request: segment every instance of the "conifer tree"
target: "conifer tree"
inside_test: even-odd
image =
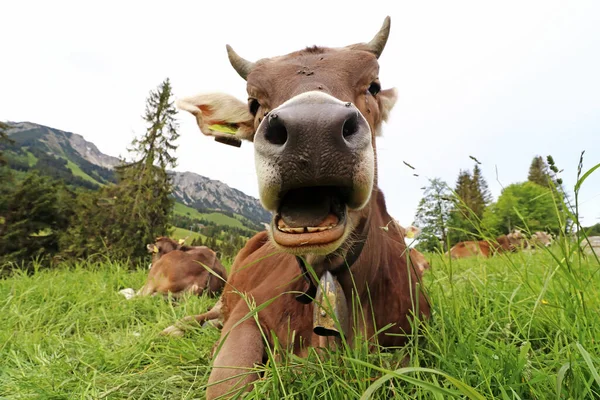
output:
[[[470,190],[471,194],[471,202],[470,207],[474,214],[480,219],[482,219],[485,208],[490,204],[492,197],[487,184],[478,165],[476,164],[473,169],[473,173],[471,181],[472,189]]]
[[[6,124],[0,121],[0,145],[3,143],[10,143],[14,142],[8,137],[7,131],[10,127]],[[6,159],[5,159],[2,151],[0,149],[0,166],[3,166],[7,164],[7,163]]]
[[[202,246],[203,244],[203,242],[201,236],[197,236],[196,239],[195,237],[191,243],[191,246]]]
[[[54,181],[47,177],[39,175],[36,170],[27,174],[24,180],[17,185],[6,202],[2,217],[3,221],[0,225],[0,265],[11,261],[16,263],[27,262],[38,256],[50,256],[58,252],[58,237],[60,232],[66,229],[72,202],[72,195],[62,183]]]
[[[8,167],[7,162],[1,150],[0,151],[0,231],[5,223],[5,218],[4,216],[7,210],[7,206],[9,198],[14,190],[14,186],[13,182],[11,169]],[[6,131],[9,126],[1,122],[0,123],[0,146],[4,143],[10,143],[13,141],[8,138]]]
[[[146,134],[139,138],[134,139],[129,150],[135,157],[133,162],[123,164],[116,169],[118,178],[114,211],[116,216],[116,222],[121,231],[115,239],[118,243],[115,247],[117,257],[122,258],[128,254],[132,256],[145,256],[145,244],[153,242],[156,237],[166,235],[169,227],[169,222],[174,203],[172,192],[171,180],[166,168],[176,166],[176,159],[173,153],[177,147],[173,142],[178,138],[176,116],[177,111],[171,99],[172,91],[168,77],[148,96],[144,117],[147,124]]]
[[[450,245],[453,245],[458,242],[471,239],[472,233],[476,231],[476,225],[472,210],[474,193],[473,192],[474,186],[472,176],[468,170],[460,170],[454,191],[454,202],[449,214],[448,223],[448,233]]]
[[[454,244],[460,241],[476,239],[480,236],[480,223],[486,208],[491,203],[491,195],[486,181],[478,164],[475,164],[472,175],[469,171],[460,170],[455,189],[455,203],[450,214],[449,223],[449,229],[450,243]]]
[[[533,158],[533,159],[529,169],[528,177],[528,181],[532,182],[547,188],[551,188],[551,182],[550,175],[548,170],[548,166],[544,160],[542,156],[537,156]]]
[[[99,191],[80,195],[69,230],[60,244],[67,256],[88,257],[95,254],[109,257],[118,260],[128,259],[138,260],[147,256],[146,244],[154,242],[157,236],[167,236],[174,203],[171,182],[167,168],[176,166],[176,159],[173,153],[176,148],[174,141],[178,138],[176,116],[177,112],[171,100],[172,95],[170,82],[167,78],[154,90],[150,92],[143,117],[147,124],[146,132],[142,137],[134,139],[129,150],[133,155],[133,161],[121,165],[116,168],[118,184],[105,187]]]

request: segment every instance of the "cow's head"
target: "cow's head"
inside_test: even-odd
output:
[[[155,243],[147,244],[146,246],[148,253],[151,253],[153,261],[157,260],[164,255],[174,250],[179,250],[183,244],[180,240],[179,242],[167,237],[156,237]]]
[[[261,203],[274,214],[269,229],[273,242],[280,248],[294,254],[330,254],[340,247],[352,233],[365,213],[376,181],[375,136],[379,134],[382,122],[386,120],[396,100],[396,89],[382,90],[379,80],[379,59],[389,35],[390,20],[387,16],[381,29],[370,42],[355,44],[341,48],[312,47],[285,55],[252,62],[245,60],[227,46],[230,62],[239,75],[247,81],[248,103],[223,93],[204,94],[180,100],[177,105],[195,115],[201,131],[221,142],[238,145],[244,140],[253,141]]]

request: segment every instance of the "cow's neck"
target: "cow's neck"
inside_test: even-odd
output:
[[[348,297],[353,292],[357,293],[361,297],[367,289],[365,284],[372,281],[377,275],[382,263],[385,254],[389,249],[383,242],[386,236],[392,236],[395,246],[398,246],[405,250],[405,247],[403,235],[398,226],[393,219],[388,213],[383,194],[376,186],[373,191],[369,205],[368,229],[364,242],[363,250],[358,258],[353,263],[350,269],[340,274],[340,281]]]
[[[308,290],[295,298],[305,304],[311,303],[314,299],[321,305],[327,296],[329,303],[337,302],[340,307],[334,307],[333,313],[347,321],[348,316],[348,309],[345,304],[347,299],[354,294],[362,298],[371,278],[376,275],[380,267],[381,254],[368,254],[374,251],[363,251],[368,240],[372,245],[382,239],[376,235],[381,235],[380,228],[390,225],[391,218],[387,212],[383,195],[375,186],[370,202],[363,212],[354,233],[355,238],[350,246],[341,256],[314,258],[310,261],[312,271],[307,270],[304,259],[297,257],[298,263],[308,283]],[[328,336],[337,329],[328,315],[320,314],[319,306],[315,305],[315,310],[313,320],[315,333]],[[392,234],[398,231],[400,240],[403,236],[395,224],[391,224]],[[331,288],[328,292],[327,287]]]
[[[360,257],[369,233],[371,229],[372,201],[365,209],[353,233],[353,239],[350,246],[343,250],[343,254],[336,254],[329,256],[311,257],[309,256],[305,259],[301,257],[296,257],[298,264],[303,275],[308,284],[308,289],[303,293],[295,297],[300,302],[306,304],[310,303],[314,298],[317,291],[317,280],[327,271],[335,277],[344,272],[349,270]],[[311,266],[312,272],[307,267],[307,262]]]

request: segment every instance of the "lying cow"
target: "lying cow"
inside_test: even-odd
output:
[[[222,291],[227,275],[225,269],[218,259],[215,252],[205,246],[186,246],[167,237],[158,237],[155,243],[147,245],[148,251],[152,253],[152,262],[147,281],[143,287],[134,296],[161,295],[165,296],[170,293],[172,297],[180,297],[187,292],[196,295],[208,294],[215,295]],[[128,298],[132,297],[133,290],[125,289],[121,291]]]
[[[538,231],[531,235],[531,238],[528,242],[528,247],[532,248],[541,247],[548,247],[552,245],[553,239],[552,235],[542,231]]]
[[[514,252],[527,246],[527,241],[520,231],[515,231],[507,235],[503,235],[496,238],[496,241],[468,241],[460,242],[453,246],[445,255],[450,255],[451,259],[464,258],[475,256],[489,257],[497,253],[510,252]]]
[[[251,388],[258,375],[247,371],[267,357],[267,347],[275,342],[301,356],[307,355],[309,346],[324,346],[343,337],[351,344],[355,335],[376,340],[382,346],[399,346],[406,343],[411,334],[414,318],[425,319],[430,315],[430,307],[420,285],[420,273],[411,265],[402,231],[392,224],[385,230],[380,229],[392,219],[387,210],[383,194],[377,185],[376,139],[396,100],[396,89],[381,90],[378,60],[389,36],[390,20],[388,16],[379,33],[369,42],[339,48],[311,47],[282,56],[251,62],[244,59],[227,46],[230,62],[239,75],[247,81],[248,104],[226,94],[202,94],[178,101],[178,106],[194,115],[201,131],[221,142],[240,147],[242,140],[253,141],[260,198],[262,205],[274,215],[267,231],[256,234],[238,254],[222,296],[223,324],[220,350],[214,359],[206,396],[211,399],[223,395],[231,396]],[[245,318],[253,306],[265,306],[257,315],[259,326],[254,318]],[[359,299],[362,308],[356,316],[353,300]],[[379,330],[387,325],[392,326],[384,332]]]

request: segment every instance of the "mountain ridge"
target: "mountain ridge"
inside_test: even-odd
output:
[[[18,147],[25,148],[28,154],[33,148],[38,155],[42,152],[67,161],[67,167],[71,168],[73,175],[78,175],[89,182],[96,181],[99,186],[115,181],[114,168],[122,162],[119,158],[102,153],[93,142],[88,141],[82,135],[27,121],[21,122],[8,121],[9,129],[6,134],[15,141]],[[169,170],[168,172],[172,179],[174,197],[184,204],[202,212],[213,211],[238,214],[257,224],[270,221],[270,215],[261,205],[258,199],[248,195],[239,190],[224,183],[190,171],[181,172]]]

